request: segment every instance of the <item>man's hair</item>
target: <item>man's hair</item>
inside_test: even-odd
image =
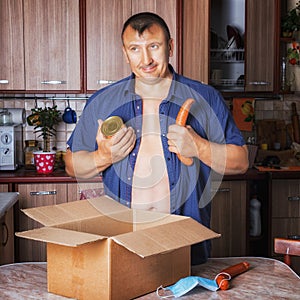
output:
[[[123,42],[123,38],[124,32],[128,26],[130,26],[140,34],[138,35],[142,35],[145,30],[149,29],[152,25],[156,24],[162,28],[165,34],[166,40],[169,41],[171,37],[170,32],[168,26],[164,20],[158,15],[150,12],[142,12],[132,16],[124,23],[121,36]]]

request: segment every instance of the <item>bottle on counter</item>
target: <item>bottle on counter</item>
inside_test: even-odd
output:
[[[25,169],[33,170],[35,169],[34,158],[33,152],[39,150],[38,145],[38,141],[34,140],[26,140],[25,143],[24,153],[25,161]]]
[[[250,236],[260,236],[261,234],[261,202],[257,199],[257,195],[253,195],[252,199],[250,201]]]

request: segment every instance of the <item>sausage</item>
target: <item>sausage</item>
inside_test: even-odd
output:
[[[216,280],[217,284],[221,290],[227,290],[229,287],[229,279],[230,279],[248,270],[250,265],[249,264],[248,262],[242,262],[237,264],[224,269],[224,270],[221,271],[219,275],[217,275]],[[231,278],[227,278],[229,277],[225,275],[228,274],[229,274]],[[222,274],[225,273],[227,274]]]
[[[194,99],[190,98],[188,98],[183,104],[180,109],[177,115],[176,120],[176,124],[181,126],[185,126],[188,117],[189,111],[192,105],[195,101]],[[181,154],[177,154],[178,159],[183,163],[188,166],[189,166],[193,164],[193,159],[189,157],[185,157],[180,155]]]

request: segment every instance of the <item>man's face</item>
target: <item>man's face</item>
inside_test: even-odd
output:
[[[138,32],[130,26],[127,27],[123,35],[123,49],[126,60],[130,65],[132,72],[139,78],[151,79],[156,78],[168,78],[172,77],[168,68],[169,59],[173,54],[173,40],[166,41],[163,29],[155,24],[143,32],[141,36],[139,36]]]

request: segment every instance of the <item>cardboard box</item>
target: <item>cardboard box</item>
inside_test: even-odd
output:
[[[187,217],[130,209],[106,196],[102,197],[50,206],[26,209],[22,211],[33,219],[44,225],[42,228],[16,233],[17,236],[47,243],[47,264],[48,292],[78,299],[130,299],[156,290],[160,285],[167,286],[190,274],[190,245],[220,236],[192,219]]]

